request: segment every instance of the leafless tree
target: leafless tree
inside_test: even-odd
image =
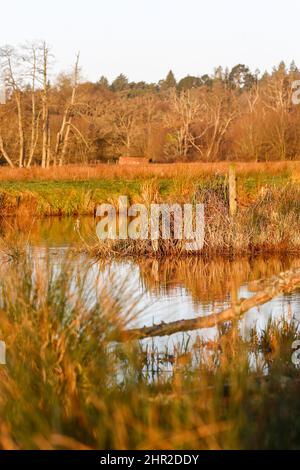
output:
[[[25,149],[24,126],[22,103],[22,88],[23,82],[22,59],[13,47],[9,46],[5,46],[0,49],[0,60],[7,88],[10,89],[12,95],[15,100],[17,108],[19,138],[19,167],[23,167],[25,159]]]
[[[48,75],[49,55],[49,48],[45,42],[41,46],[42,52],[42,66],[41,70],[42,78],[42,160],[41,164],[42,168],[48,167],[50,163],[50,156],[49,152],[50,148],[50,142],[49,113],[48,93],[49,85]]]
[[[33,160],[37,145],[39,134],[39,124],[40,120],[41,112],[37,107],[37,87],[39,78],[40,60],[40,56],[41,46],[37,43],[33,43],[31,44],[26,44],[23,48],[25,53],[24,60],[27,64],[27,74],[30,80],[31,98],[31,123],[30,142],[28,154],[28,159],[26,163],[26,167],[30,168]]]
[[[63,116],[62,123],[59,131],[57,135],[56,145],[55,152],[55,160],[59,162],[59,166],[62,166],[64,162],[70,135],[70,131],[73,125],[72,122],[72,118],[76,102],[76,94],[78,86],[79,80],[79,72],[80,74],[79,63],[80,55],[78,52],[76,59],[73,75],[72,86],[72,91],[70,100],[67,104],[64,111]]]
[[[14,168],[14,165],[9,156],[4,146],[2,135],[0,133],[0,151],[6,161],[10,167]]]
[[[174,142],[177,156],[182,157],[186,159],[191,146],[196,146],[195,140],[196,140],[191,130],[192,123],[197,119],[198,119],[201,108],[201,103],[191,91],[181,92],[178,96],[176,90],[172,90],[167,98],[170,105],[170,112],[165,115],[165,123],[172,133],[174,137]]]

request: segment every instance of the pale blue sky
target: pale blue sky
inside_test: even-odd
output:
[[[300,0],[95,0],[0,0],[0,44],[18,44],[27,40],[44,39],[53,46],[53,52],[56,58],[56,69],[68,70],[77,50],[81,50],[81,65],[86,79],[95,80],[104,75],[111,79],[123,71],[131,80],[157,81],[165,76],[171,67],[177,78],[190,74],[199,75],[212,72],[215,66],[220,65],[231,67],[238,63],[245,63],[253,69],[268,70],[282,59],[289,63],[293,58],[300,66]]]

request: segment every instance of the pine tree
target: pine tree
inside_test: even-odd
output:
[[[109,88],[109,83],[108,79],[104,76],[101,76],[98,82],[98,84],[101,88],[105,89]]]
[[[111,86],[111,89],[116,92],[126,90],[128,87],[129,86],[128,79],[124,74],[120,74],[113,82]]]
[[[161,80],[159,83],[161,91],[165,91],[176,87],[177,85],[177,83],[174,75],[172,71],[173,70],[170,70],[165,80]]]
[[[200,77],[189,76],[189,75],[179,81],[177,88],[180,91],[188,90],[194,88],[200,87],[202,85],[202,81]]]

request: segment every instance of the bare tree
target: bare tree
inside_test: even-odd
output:
[[[79,78],[79,71],[80,73],[79,64],[80,55],[78,52],[76,59],[73,75],[72,92],[70,102],[66,105],[63,116],[61,127],[57,135],[57,138],[55,152],[55,160],[58,160],[60,166],[62,166],[64,162],[67,148],[69,140],[70,131],[72,126],[72,117],[74,109],[76,102],[76,94],[78,86]]]
[[[245,108],[240,109],[238,124],[240,131],[238,137],[234,141],[240,155],[247,159],[251,159],[257,162],[259,161],[259,155],[262,143],[259,123],[261,118],[258,113],[263,114],[261,108],[261,97],[259,88],[257,84],[250,90],[245,93]]]
[[[23,74],[21,68],[21,59],[13,47],[10,46],[6,46],[0,49],[0,59],[2,68],[4,72],[4,76],[7,88],[11,90],[11,94],[12,94],[15,100],[17,108],[18,123],[19,139],[19,167],[23,167],[25,159],[25,149],[24,126],[23,118],[22,99],[22,78]]]
[[[177,156],[187,159],[189,151],[191,147],[196,147],[196,139],[191,129],[193,122],[198,119],[201,108],[201,103],[193,93],[189,90],[185,92],[181,92],[178,96],[176,90],[172,90],[168,97],[168,101],[170,104],[170,112],[165,115],[165,124],[169,127],[175,138],[174,142],[175,144]]]
[[[49,131],[49,117],[48,94],[48,90],[49,86],[48,75],[49,49],[45,42],[42,45],[42,67],[41,71],[42,75],[42,82],[43,86],[42,91],[42,160],[41,164],[42,168],[46,168],[49,164]]]
[[[112,110],[111,116],[113,120],[113,124],[114,130],[116,137],[120,142],[122,147],[125,148],[126,156],[130,156],[133,144],[133,139],[135,134],[136,134],[138,118],[139,117],[137,103],[135,99],[127,100],[123,97],[121,97]]]
[[[263,90],[264,102],[265,109],[271,113],[272,117],[272,137],[269,141],[269,146],[274,148],[275,153],[279,152],[281,160],[285,160],[287,155],[287,137],[289,129],[289,120],[288,118],[292,92],[291,80],[286,71],[284,63],[281,63],[277,69],[274,69],[272,76],[266,80],[266,84]]]
[[[2,136],[0,133],[0,151],[2,155],[10,167],[13,168],[14,166],[14,165],[9,156],[6,150],[5,149]]]
[[[39,124],[41,112],[37,108],[37,85],[39,70],[40,53],[40,48],[39,44],[34,43],[29,45],[24,46],[25,54],[24,59],[28,64],[28,75],[30,80],[31,94],[31,133],[29,149],[28,155],[28,159],[25,166],[29,169],[32,163],[37,145],[39,134]]]
[[[235,115],[235,111],[228,106],[228,95],[223,96],[222,93],[229,93],[222,90],[222,92],[216,90],[215,94],[208,93],[206,89],[200,91],[196,90],[189,90],[178,94],[174,89],[168,98],[170,109],[165,118],[165,122],[169,129],[174,139],[173,152],[175,145],[176,156],[187,159],[190,150],[194,149],[200,156],[200,157],[209,161],[216,158],[220,147],[221,142],[227,130]],[[172,152],[172,147],[168,150]]]
[[[234,104],[234,97],[232,94],[230,102],[227,95],[219,97],[217,93],[213,96],[207,94],[204,103],[204,107],[205,113],[203,113],[203,130],[201,134],[201,138],[205,138],[207,145],[205,152],[205,157],[207,161],[212,161],[217,159],[219,152],[221,143],[229,127],[236,115],[236,110]]]

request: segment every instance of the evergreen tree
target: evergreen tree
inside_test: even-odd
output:
[[[228,80],[229,84],[232,88],[247,89],[251,89],[254,84],[255,84],[256,80],[256,78],[251,74],[250,70],[246,65],[242,64],[237,64],[239,65],[234,66],[231,71],[228,77]]]
[[[211,87],[213,83],[213,79],[207,74],[204,74],[201,78],[201,80],[204,86],[208,87],[209,88]]]
[[[174,88],[177,86],[177,83],[174,75],[172,71],[173,70],[170,70],[165,80],[161,80],[159,83],[159,84],[161,91],[165,91],[169,89]]]
[[[294,60],[293,60],[290,65],[290,70],[289,68],[290,73],[295,73],[299,72],[299,70]]]
[[[200,87],[202,85],[202,81],[200,77],[196,77],[190,76],[189,75],[180,80],[177,87],[179,91],[183,91],[188,90],[194,88]]]
[[[104,76],[101,76],[97,84],[102,88],[107,89],[109,88],[109,83],[108,79]]]
[[[124,74],[120,74],[112,83],[111,87],[112,91],[118,92],[121,91],[126,90],[128,87],[129,86],[128,79]]]

